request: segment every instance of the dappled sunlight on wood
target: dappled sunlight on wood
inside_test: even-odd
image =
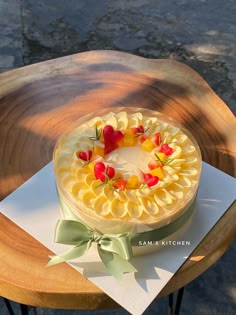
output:
[[[192,256],[190,259],[190,261],[192,261],[196,262],[200,261],[206,257],[204,256]]]

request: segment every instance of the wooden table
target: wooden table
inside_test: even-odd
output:
[[[169,115],[189,129],[195,136],[202,150],[203,160],[229,174],[235,176],[235,164],[236,146],[235,142],[236,124],[234,115],[198,74],[185,65],[171,60],[157,60],[147,59],[120,52],[96,51],[78,54],[36,64],[10,71],[0,75],[0,198],[3,199],[22,184],[50,161],[55,142],[64,129],[76,119],[91,111],[98,111],[105,107],[129,106],[149,108]],[[0,219],[0,295],[24,304],[44,307],[82,309],[99,309],[117,307],[116,303],[93,284],[65,263],[59,265],[55,268],[45,268],[50,251],[12,222],[1,214]],[[234,203],[162,291],[159,296],[166,295],[184,286],[202,273],[221,257],[234,239],[236,227],[236,203]]]

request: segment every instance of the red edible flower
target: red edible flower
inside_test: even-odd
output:
[[[97,162],[94,166],[94,171],[95,177],[103,182],[107,181],[108,180],[113,178],[115,174],[115,171],[113,167],[109,166],[106,167],[104,163],[102,162]]]
[[[127,183],[127,181],[126,180],[121,178],[121,179],[114,180],[116,181],[113,183],[114,188],[118,189],[122,191],[125,190]]]
[[[152,176],[154,175],[147,173],[149,174],[144,174],[143,177],[144,175],[144,180],[148,187],[150,188],[156,185],[159,181],[159,177],[155,176]]]
[[[93,154],[92,150],[87,150],[89,151],[80,151],[76,152],[76,156],[84,161],[90,161],[92,156],[92,152]]]
[[[154,144],[157,146],[159,146],[161,141],[161,136],[160,132],[156,132],[158,133],[155,133],[154,138]]]
[[[142,126],[144,125],[140,125],[137,127],[132,127],[131,130],[132,130],[134,134],[143,134],[145,131],[144,127]]]
[[[165,153],[166,156],[170,156],[173,152],[174,151],[173,148],[172,148],[167,144],[162,144],[160,151],[161,152]]]
[[[104,149],[105,154],[107,154],[118,148],[118,143],[123,139],[124,135],[120,130],[114,130],[113,126],[109,125],[106,125],[103,129],[103,135],[105,148]]]

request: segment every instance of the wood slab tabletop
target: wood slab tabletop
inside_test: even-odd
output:
[[[236,121],[234,115],[219,97],[215,94],[202,77],[186,65],[170,60],[154,60],[114,51],[90,51],[28,66],[0,74],[0,196],[1,200],[10,194],[51,160],[55,142],[63,131],[78,118],[87,113],[101,110],[107,107],[127,106],[132,107],[141,107],[159,111],[173,117],[191,131],[200,145],[204,161],[233,176],[236,172]],[[45,268],[50,251],[2,214],[0,214],[0,295],[25,304],[44,307],[82,309],[98,309],[116,307],[116,303],[98,288],[68,265],[63,263],[54,268]],[[217,261],[230,245],[235,235],[236,225],[236,203],[234,203],[201,243],[162,291],[159,296],[168,294],[190,282]]]

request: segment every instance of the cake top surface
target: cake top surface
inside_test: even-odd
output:
[[[154,222],[163,218],[167,218],[177,212],[187,204],[196,192],[201,169],[201,155],[197,144],[190,133],[174,123],[162,119],[147,110],[144,114],[140,112],[127,113],[125,110],[117,113],[111,112],[107,114],[89,119],[80,124],[68,134],[61,137],[58,142],[54,154],[54,168],[59,189],[81,213],[86,213],[86,215],[114,220],[148,223]]]

